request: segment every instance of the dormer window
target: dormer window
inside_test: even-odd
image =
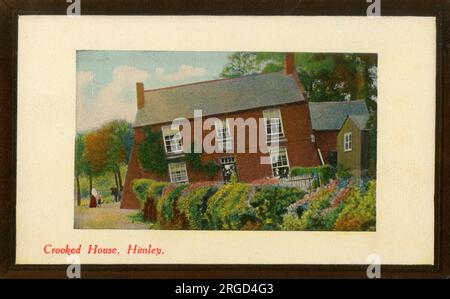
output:
[[[233,145],[232,144],[232,137],[231,133],[230,128],[227,121],[226,120],[222,121],[220,120],[215,122],[216,140],[217,151],[220,152],[228,151],[232,150]]]
[[[165,126],[163,127],[162,128],[163,140],[165,148],[167,154],[171,154],[180,153],[183,151],[181,136],[179,129],[179,127]]]
[[[277,140],[283,137],[284,137],[284,133],[283,128],[281,114],[279,109],[269,109],[263,111],[263,116],[265,120],[266,133],[267,141]]]

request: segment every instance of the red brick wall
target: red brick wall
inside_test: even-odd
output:
[[[316,138],[316,142],[318,147],[321,151],[324,160],[327,165],[329,163],[328,159],[330,151],[336,151],[336,147],[337,137],[339,131],[315,131],[314,134]]]
[[[280,146],[287,146],[288,155],[290,167],[297,166],[312,166],[319,165],[320,163],[315,146],[311,141],[310,136],[312,132],[310,121],[309,112],[307,103],[295,103],[278,107],[281,113],[286,141],[280,142]],[[268,164],[260,164],[260,157],[265,156],[269,154],[261,154],[259,150],[255,153],[248,153],[249,145],[248,129],[246,129],[246,141],[245,146],[247,153],[242,153],[230,154],[222,153],[202,154],[201,158],[204,163],[211,160],[219,165],[220,158],[229,155],[234,155],[236,158],[236,164],[238,176],[240,181],[249,182],[258,179],[271,176],[271,166]],[[137,145],[143,138],[143,128],[135,128],[135,141],[129,163],[124,189],[124,193],[121,208],[139,208],[139,204],[131,188],[131,182],[137,178],[148,178],[169,181],[169,174],[161,176],[143,171],[139,166],[137,155]],[[245,119],[252,118],[258,119],[263,117],[262,109],[255,109],[241,112],[223,114],[216,117],[220,119],[231,118],[241,118]],[[211,180],[203,172],[195,172],[187,165],[188,176],[190,182],[203,181]],[[222,175],[220,171],[211,179],[217,181],[222,180]],[[151,130],[160,131],[162,125],[154,125]],[[203,138],[211,131],[203,131]],[[192,137],[194,126],[191,120]],[[238,145],[235,143],[235,153]],[[236,131],[232,134],[236,135]]]

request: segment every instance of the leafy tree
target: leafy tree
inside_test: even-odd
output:
[[[120,170],[121,165],[128,164],[133,144],[133,129],[130,123],[121,120],[119,121],[115,120],[105,124],[101,128],[93,130],[83,134],[77,134],[75,142],[76,146],[75,153],[75,172],[77,188],[77,201],[79,205],[81,201],[81,195],[79,179],[81,175],[86,175],[89,179],[89,194],[91,194],[93,177],[101,175],[110,171],[114,175],[117,191],[123,186]]]
[[[299,78],[304,86],[310,101],[330,101],[366,99],[366,101],[373,101],[368,103],[368,107],[372,107],[373,102],[376,97],[376,73],[377,57],[373,54],[353,54],[331,53],[295,53],[295,66],[299,75]],[[281,53],[264,52],[258,53],[236,52],[229,56],[229,63],[224,66],[221,77],[226,78],[232,78],[255,73],[264,73],[280,71],[283,70],[285,54]]]
[[[107,153],[109,145],[108,141],[108,137],[103,130],[88,132],[85,138],[85,145],[84,158],[87,163],[87,169],[86,173],[89,178],[89,194],[91,193],[92,187],[92,178],[105,172],[108,164],[108,157]]]
[[[254,53],[242,52],[234,52],[236,53],[230,54],[228,58],[230,62],[224,66],[222,73],[220,75],[221,78],[232,78],[239,77],[243,75],[247,75],[254,74],[260,72],[260,67],[256,60],[256,56]]]
[[[120,166],[123,164],[128,164],[132,146],[133,142],[133,132],[130,124],[125,121],[113,121],[101,127],[100,131],[106,135],[108,139],[107,161],[106,170],[113,172],[116,182],[117,189],[120,190],[123,184],[122,181],[122,177],[120,171]]]
[[[88,166],[83,156],[85,147],[85,140],[83,135],[82,134],[78,134],[76,135],[75,146],[75,171],[77,199],[77,205],[80,206],[81,204],[81,198],[80,177],[81,175],[87,172]]]

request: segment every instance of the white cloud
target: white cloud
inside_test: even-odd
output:
[[[190,65],[181,65],[176,72],[167,74],[165,69],[160,67],[155,68],[155,73],[156,75],[161,81],[166,82],[170,82],[179,81],[188,78],[203,76],[203,75],[207,74],[207,70],[205,68],[192,66]]]
[[[88,87],[91,85],[94,78],[94,74],[92,72],[84,71],[81,71],[77,72],[77,91],[80,92],[85,91],[87,87]]]
[[[136,100],[135,87],[136,82],[142,82],[148,79],[148,72],[131,66],[123,66],[116,67],[113,71],[113,78],[111,82],[101,89],[95,97],[88,92],[89,88],[87,88],[90,84],[85,82],[92,82],[94,77],[82,72],[77,73],[78,84],[77,97],[77,131],[83,131],[98,127],[107,122],[113,120],[126,120],[130,122],[134,121],[136,110]]]

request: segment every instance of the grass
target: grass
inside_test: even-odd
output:
[[[140,211],[134,214],[131,214],[127,216],[129,220],[131,220],[132,223],[139,224],[147,224],[149,229],[159,229],[159,225],[150,221],[146,221],[144,220],[144,216],[142,211]]]
[[[149,224],[137,222],[132,222],[130,219],[131,216],[136,214],[136,210],[132,210],[120,209],[120,203],[103,204],[101,208],[89,208],[85,206],[75,207],[74,228],[79,229],[148,229]]]

